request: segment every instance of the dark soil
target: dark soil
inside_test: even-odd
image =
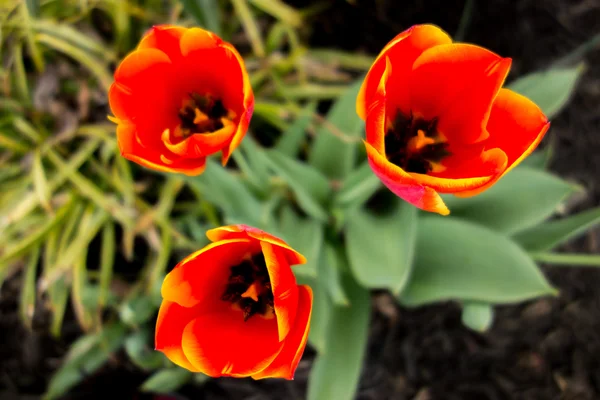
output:
[[[562,291],[560,297],[542,299],[524,304],[497,308],[494,325],[487,334],[476,334],[461,325],[459,307],[452,303],[409,310],[397,307],[387,294],[373,296],[373,315],[367,359],[358,394],[358,399],[574,399],[600,399],[600,269],[546,268],[549,279]],[[464,41],[476,43],[513,59],[511,78],[549,65],[600,32],[600,2],[592,0],[488,0],[475,2],[471,20],[465,32]],[[332,1],[330,7],[308,24],[312,45],[376,53],[395,35],[413,24],[432,22],[454,35],[459,25],[465,0],[361,1]],[[556,117],[544,144],[554,139],[556,147],[551,169],[590,188],[589,196],[572,205],[571,211],[600,205],[600,50],[596,49],[584,55],[589,68],[569,107]],[[67,315],[66,336],[59,342],[52,340],[44,332],[44,320],[32,334],[20,326],[17,312],[18,276],[5,284],[0,295],[0,399],[37,399],[76,333]],[[210,381],[201,388],[189,386],[180,391],[186,399],[303,399],[313,353],[309,348],[292,382],[224,379]],[[116,363],[108,366],[76,388],[68,398],[98,398],[107,391],[118,398],[148,398],[133,393],[144,377],[125,363]],[[569,251],[599,253],[599,231],[595,230],[569,247]],[[303,5],[316,3],[296,0],[290,4]]]

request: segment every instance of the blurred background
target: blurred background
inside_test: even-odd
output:
[[[163,356],[152,350],[157,288],[163,275],[184,256],[205,245],[204,229],[219,222],[219,211],[181,180],[150,172],[119,158],[105,94],[116,66],[152,24],[201,25],[236,45],[245,59],[258,100],[249,135],[268,148],[306,104],[313,104],[322,115],[347,86],[367,71],[374,57],[393,36],[417,23],[435,23],[459,41],[475,43],[514,60],[509,80],[552,65],[585,64],[585,70],[568,105],[552,121],[552,128],[540,147],[552,146],[550,170],[589,189],[565,205],[564,215],[600,206],[600,2],[593,0],[316,0],[312,1],[244,0],[3,0],[0,6],[1,39],[0,96],[0,399],[37,399],[47,392],[51,398],[82,399],[111,397],[127,399],[166,398],[197,399],[304,399],[314,351],[308,346],[293,381],[236,379],[211,379],[176,368],[166,368]],[[483,335],[462,326],[460,307],[453,303],[410,309],[401,309],[387,292],[373,292],[367,352],[357,394],[357,399],[600,399],[600,271],[594,268],[545,268],[549,280],[562,291],[560,296],[497,309],[492,327]],[[600,253],[600,229],[596,229],[564,248],[571,252]]]

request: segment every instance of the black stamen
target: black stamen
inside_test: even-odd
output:
[[[416,119],[413,117],[412,112],[407,116],[398,111],[394,120],[386,133],[384,140],[384,144],[387,160],[408,172],[427,174],[432,170],[431,162],[439,162],[444,158],[450,155],[447,149],[447,143],[437,143],[426,145],[417,151],[408,151],[408,145],[410,140],[418,135],[420,130],[424,133],[425,137],[434,138],[438,137],[437,129],[438,119],[434,118],[430,120]]]

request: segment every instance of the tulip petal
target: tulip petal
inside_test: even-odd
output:
[[[185,307],[193,307],[205,302],[209,304],[216,302],[226,304],[220,299],[225,290],[230,273],[230,267],[240,263],[250,250],[251,244],[248,239],[231,239],[212,243],[182,260],[164,279],[161,292],[163,299],[177,303]]]
[[[173,172],[182,173],[192,176],[197,175],[203,172],[206,166],[206,158],[202,157],[194,159],[181,159],[174,161],[165,162],[166,160],[165,156],[159,153],[153,148],[142,145],[138,137],[136,126],[129,122],[125,121],[118,124],[116,132],[118,143],[122,156],[145,167],[155,170],[166,172]]]
[[[298,311],[295,318],[293,326],[285,340],[283,348],[279,354],[267,368],[251,376],[253,379],[276,378],[293,379],[295,371],[300,361],[306,345],[308,337],[313,300],[313,296],[311,288],[305,285],[298,286],[299,293],[298,300]]]
[[[261,246],[270,279],[274,300],[274,307],[277,320],[279,341],[283,341],[288,334],[295,319],[298,305],[298,288],[295,277],[280,247],[261,241]]]
[[[109,102],[111,109],[119,119],[135,122],[138,131],[143,133],[138,139],[148,147],[161,148],[160,133],[177,123],[178,119],[177,114],[178,105],[174,99],[175,93],[170,89],[172,85],[173,65],[166,54],[156,49],[149,48],[132,51],[121,63],[114,73],[115,81],[109,92]]]
[[[207,231],[206,234],[209,239],[214,242],[226,239],[243,238],[250,238],[266,242],[281,248],[289,265],[304,264],[306,263],[306,258],[301,254],[292,248],[284,241],[268,233],[256,228],[241,224],[236,225],[230,225],[212,229]]]
[[[489,135],[486,128],[492,104],[510,69],[511,60],[502,58],[494,53],[481,47],[467,44],[449,44],[433,47],[423,52],[415,62],[410,79],[410,102],[414,116],[428,120],[438,118],[438,130],[449,142],[462,143],[473,143],[486,139]]]
[[[170,25],[157,25],[152,27],[139,43],[137,49],[153,48],[160,50],[166,54],[172,62],[179,62],[182,56],[180,46],[180,41],[182,37],[187,30],[187,28]]]
[[[227,376],[243,377],[252,375],[262,370],[276,358],[284,345],[278,341],[277,324],[275,318],[267,319],[256,315],[244,321],[242,311],[229,308],[229,310],[205,314],[199,316],[187,325],[183,332],[182,346],[184,354],[195,368],[212,377]]]
[[[193,372],[201,372],[191,364],[182,349],[182,340],[184,328],[198,315],[198,308],[188,308],[181,306],[176,303],[164,300],[161,305],[158,314],[155,335],[155,349],[162,352],[174,363]]]
[[[389,83],[395,95],[393,104],[408,113],[408,86],[409,74],[416,59],[427,49],[440,44],[448,44],[452,42],[451,38],[444,32],[436,26],[425,24],[423,25],[416,25],[398,35],[387,44],[377,57],[365,78],[357,98],[356,111],[362,119],[366,119],[367,109],[380,82],[380,78],[386,68],[386,58],[390,58],[395,70]]]
[[[494,102],[487,127],[491,137],[486,142],[486,148],[498,148],[505,152],[507,157],[507,167],[501,175],[496,176],[494,180],[479,189],[458,193],[458,197],[469,197],[477,194],[487,189],[534,151],[543,138],[550,125],[546,117],[536,104],[527,98],[508,89],[501,89]]]
[[[185,98],[191,92],[202,94],[210,94],[215,98],[221,100],[225,108],[234,112],[237,117],[234,122],[239,123],[239,117],[246,111],[245,96],[250,86],[244,82],[246,74],[244,67],[240,62],[241,57],[236,57],[237,52],[232,46],[222,43],[217,46],[205,48],[191,48],[184,55],[183,62],[178,70],[178,76],[174,90],[179,94],[180,98]],[[182,39],[182,52],[184,49],[183,42],[186,38],[187,32]]]
[[[180,40],[180,48],[182,56],[187,56],[192,52],[205,49],[211,49],[216,47],[223,41],[218,36],[211,32],[198,27],[186,29]]]
[[[161,136],[163,143],[168,150],[175,154],[188,158],[192,158],[206,156],[210,155],[218,151],[230,141],[234,133],[236,128],[233,124],[229,123],[222,128],[212,133],[196,133],[177,143],[171,142],[170,130],[165,130]]]
[[[365,142],[369,164],[374,173],[376,174],[385,186],[389,188],[392,192],[404,200],[421,209],[432,212],[436,212],[442,215],[448,215],[449,211],[438,193],[430,187],[422,185],[412,176],[390,162],[372,147],[369,143]]]

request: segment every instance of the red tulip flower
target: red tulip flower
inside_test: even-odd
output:
[[[253,112],[254,97],[241,56],[231,44],[224,42],[213,33],[199,28],[187,28],[164,25],[152,28],[142,39],[137,48],[124,59],[115,71],[115,80],[109,91],[109,103],[117,124],[117,139],[122,155],[128,159],[151,169],[195,175],[200,174],[204,170],[207,156],[222,150],[222,162],[224,166],[233,150],[238,146],[245,134]]]
[[[357,99],[357,114],[366,121],[366,147],[368,160],[373,171],[392,192],[406,201],[424,210],[446,215],[450,213],[439,194],[448,193],[466,197],[480,193],[490,187],[534,150],[542,139],[549,126],[547,118],[532,101],[502,86],[510,68],[511,61],[481,47],[462,43],[452,43],[451,38],[437,27],[430,25],[416,25],[397,36],[384,47],[367,74]]]
[[[200,372],[213,377],[221,376],[263,378],[275,377],[292,379],[307,342],[312,305],[312,292],[309,286],[297,285],[290,265],[306,263],[305,258],[281,240],[258,229],[242,225],[233,225],[210,230],[206,233],[212,243],[181,261],[165,278],[162,288],[163,301],[159,311],[155,339],[156,349],[161,351],[174,363],[193,372]]]

